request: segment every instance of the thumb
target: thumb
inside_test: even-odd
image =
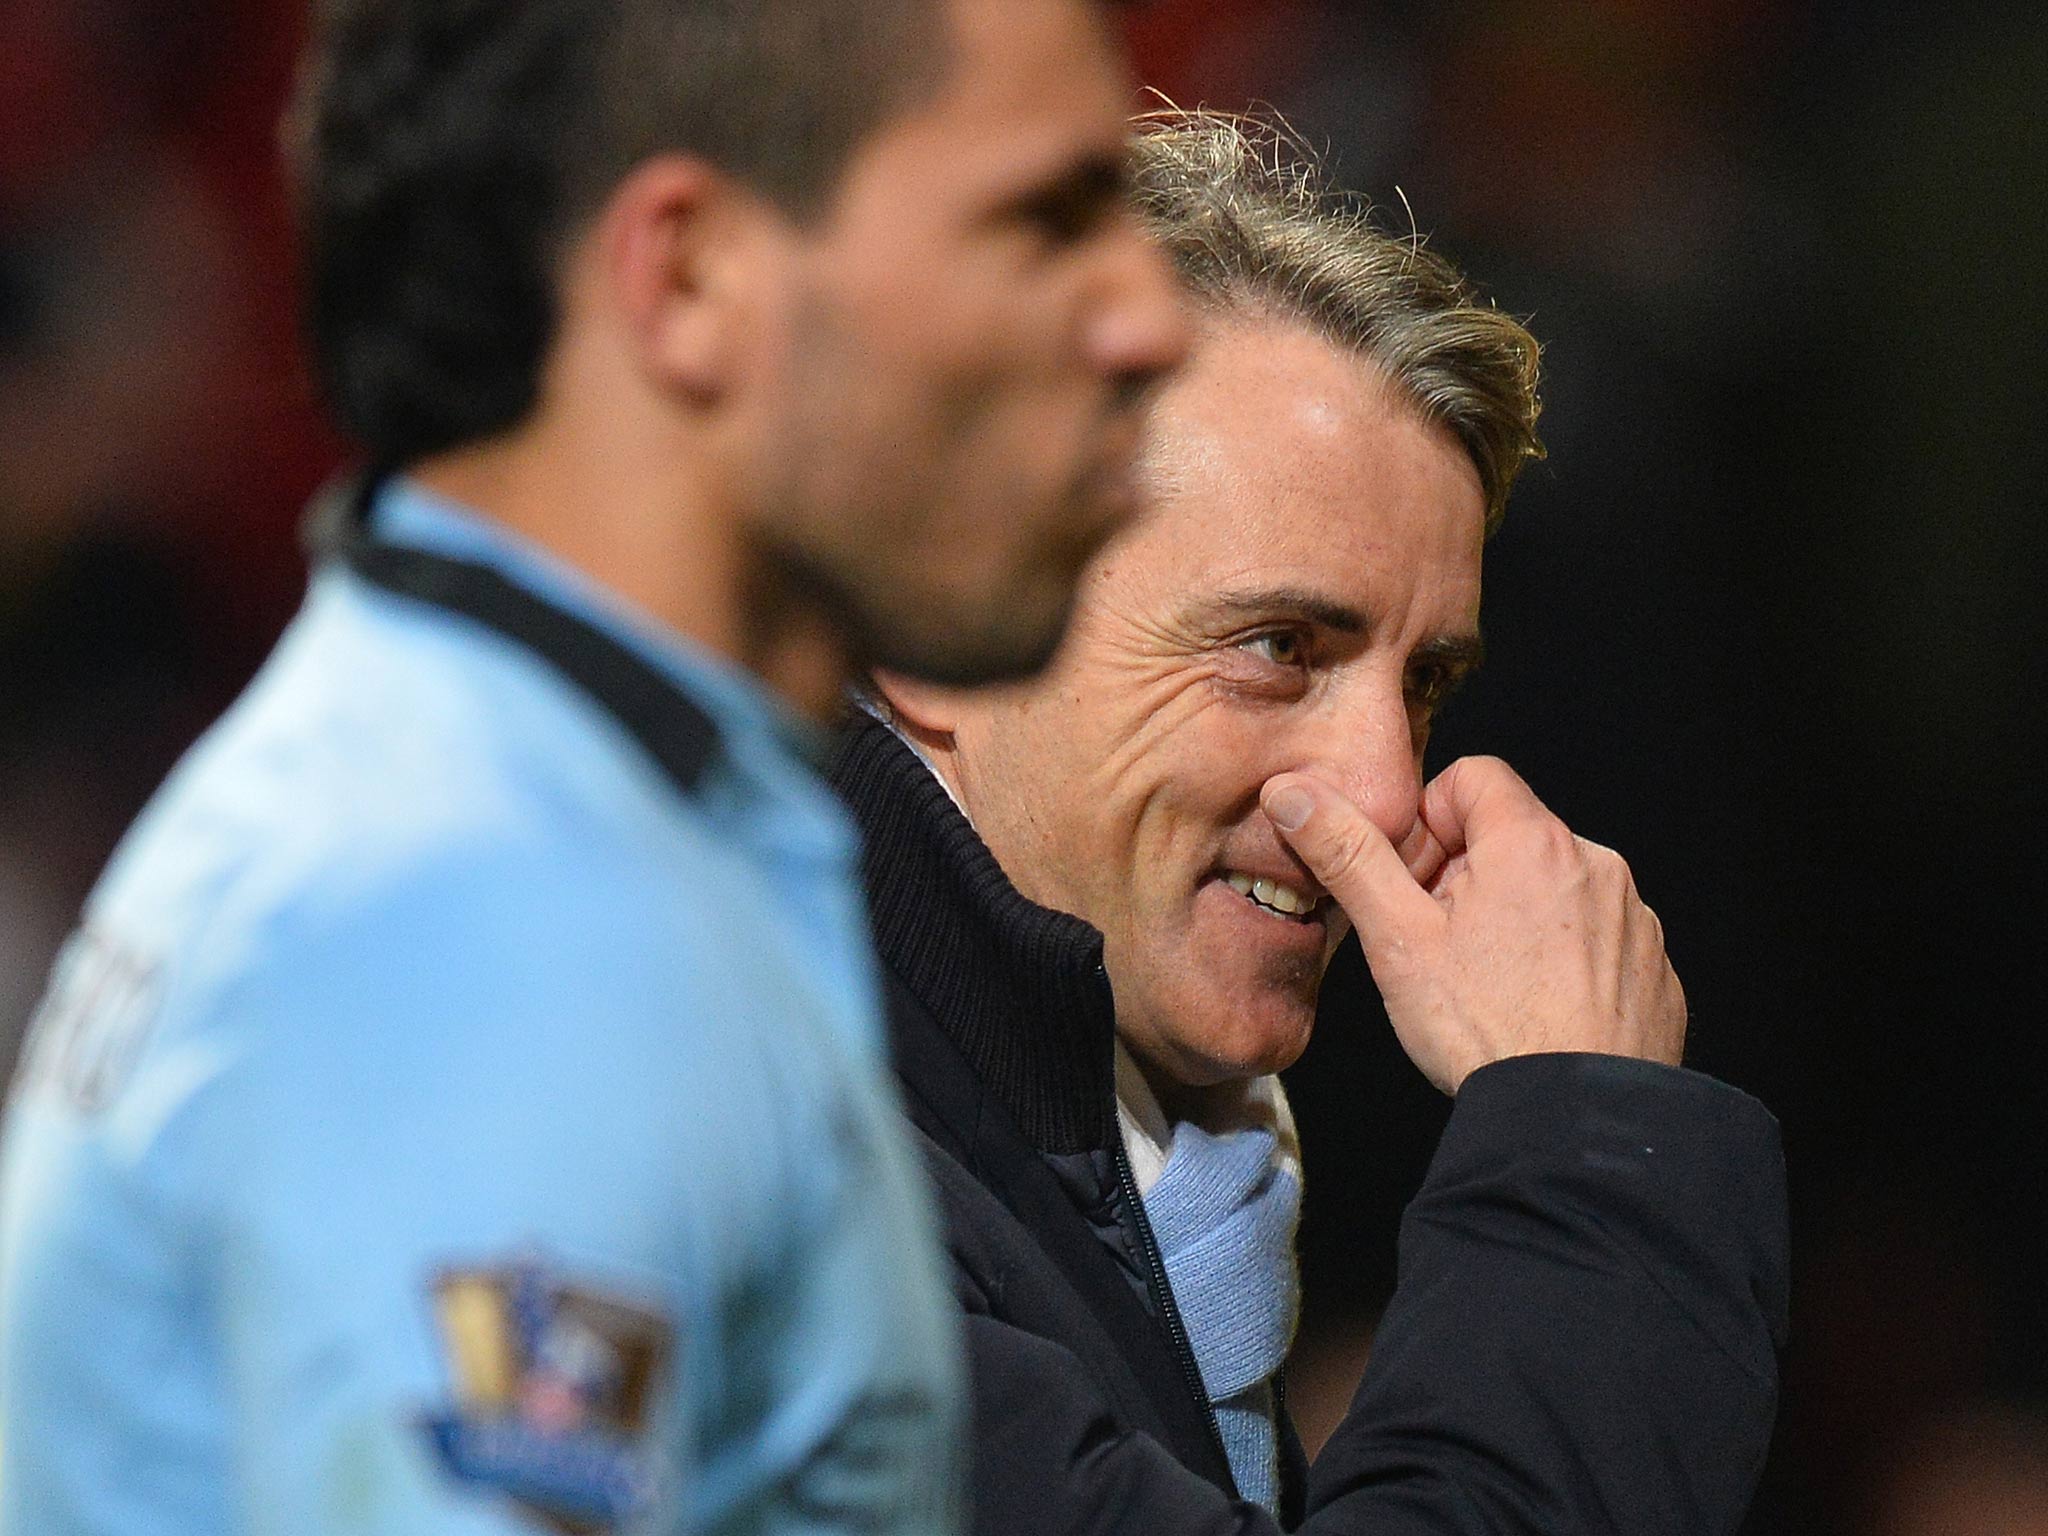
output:
[[[1350,917],[1370,963],[1424,939],[1444,920],[1437,903],[1419,884],[1385,833],[1361,810],[1330,785],[1308,775],[1278,775],[1262,786],[1261,805],[1276,829]]]

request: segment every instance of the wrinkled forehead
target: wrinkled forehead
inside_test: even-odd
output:
[[[1252,310],[1224,309],[1201,312],[1194,348],[1180,373],[1158,397],[1148,419],[1144,445],[1144,466],[1168,490],[1201,476],[1224,473],[1243,478],[1251,469],[1300,469],[1304,474],[1325,473],[1358,457],[1364,428],[1387,416],[1419,415],[1369,357],[1322,334],[1305,322]]]
[[[1126,534],[1103,553],[1098,572],[1111,587],[1186,605],[1220,592],[1294,589],[1355,597],[1363,587],[1419,586],[1444,596],[1433,608],[1476,607],[1485,500],[1477,469],[1453,433],[1432,423],[1363,356],[1296,323],[1257,320],[1206,326],[1187,369],[1163,390],[1148,418],[1142,468],[1143,512]]]

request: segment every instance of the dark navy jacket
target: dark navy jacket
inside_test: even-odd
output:
[[[1283,1431],[1282,1525],[1323,1536],[1662,1536],[1717,1536],[1739,1527],[1770,1440],[1787,1306],[1785,1181],[1776,1123],[1753,1099],[1698,1073],[1613,1057],[1550,1054],[1495,1063],[1465,1082],[1424,1184],[1402,1221],[1398,1282],[1353,1407],[1309,1468],[1291,1431]],[[1095,929],[1023,899],[925,766],[884,727],[863,717],[849,730],[833,772],[867,837],[865,866],[908,1114],[926,1143],[966,1327],[974,1401],[972,1490],[978,1536],[1273,1532],[1273,1518],[1237,1497],[1125,1160],[1114,1112],[1112,1001]]]

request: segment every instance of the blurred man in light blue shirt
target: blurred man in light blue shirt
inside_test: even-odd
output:
[[[177,770],[118,852],[57,967],[10,1097],[0,1180],[0,1527],[11,1533],[952,1530],[963,1391],[923,1193],[890,1111],[850,828],[807,764],[807,735],[853,669],[877,662],[960,681],[1032,668],[1055,643],[1079,566],[1123,517],[1139,397],[1185,344],[1170,281],[1120,202],[1124,83],[1088,0],[625,0],[337,0],[324,13],[298,118],[316,355],[326,389],[377,470],[331,498],[306,606],[248,693]]]

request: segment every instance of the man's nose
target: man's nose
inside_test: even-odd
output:
[[[1422,788],[1420,754],[1406,700],[1398,686],[1377,685],[1329,712],[1317,733],[1311,760],[1302,769],[1325,779],[1351,799],[1398,848],[1403,848],[1418,820]]]
[[[1092,364],[1134,395],[1179,367],[1190,349],[1192,333],[1184,296],[1163,249],[1146,234],[1135,216],[1127,212],[1119,218],[1118,227],[1105,252],[1100,301],[1092,308],[1085,342]]]

